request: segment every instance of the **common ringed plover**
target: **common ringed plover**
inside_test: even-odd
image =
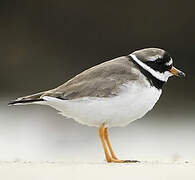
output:
[[[162,88],[170,76],[186,76],[183,72],[173,67],[173,61],[168,52],[158,48],[147,48],[145,49],[138,50],[126,56],[119,57],[95,66],[84,71],[57,88],[35,94],[28,96],[22,97],[10,102],[9,105],[36,104],[48,105],[56,109],[63,116],[73,119],[79,123],[90,126],[94,126],[98,127],[98,132],[105,154],[107,162],[114,162],[118,163],[129,162],[138,162],[133,160],[121,160],[117,158],[111,146],[108,136],[108,128],[121,126],[125,126],[134,121],[143,117],[146,113],[152,109],[162,93]]]

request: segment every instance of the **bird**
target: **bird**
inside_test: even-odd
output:
[[[92,67],[82,72],[63,84],[56,88],[31,95],[18,98],[8,103],[10,105],[18,105],[35,104],[48,105],[57,110],[59,114],[72,119],[81,124],[90,126],[94,126],[98,128],[98,133],[102,146],[104,150],[105,158],[108,163],[135,163],[140,161],[134,160],[120,160],[115,154],[110,142],[108,135],[108,129],[115,127],[123,127],[134,121],[143,117],[147,112],[151,110],[159,99],[162,93],[163,86],[172,75],[177,76],[184,77],[185,73],[179,70],[173,66],[173,59],[167,51],[159,48],[144,48],[133,52],[130,54],[115,58]]]

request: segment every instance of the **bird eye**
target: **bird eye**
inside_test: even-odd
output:
[[[159,65],[162,65],[163,61],[162,63],[162,59],[158,58],[155,62]]]

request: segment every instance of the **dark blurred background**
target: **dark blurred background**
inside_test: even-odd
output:
[[[164,1],[93,1],[87,0],[79,1],[49,0],[45,1],[41,0],[36,0],[10,1],[0,0],[0,80],[1,84],[0,89],[1,107],[1,119],[5,127],[9,129],[10,123],[6,124],[9,117],[12,127],[17,127],[18,123],[26,128],[33,118],[33,112],[45,111],[49,114],[48,109],[33,106],[32,111],[29,107],[12,108],[7,109],[7,101],[14,98],[53,88],[61,84],[82,71],[92,66],[119,56],[126,55],[135,50],[147,47],[159,47],[168,51],[174,59],[175,66],[184,71],[187,75],[184,79],[175,78],[171,78],[164,88],[164,93],[159,102],[152,112],[146,118],[156,120],[147,122],[153,124],[158,122],[176,125],[176,124],[194,126],[195,90],[195,73],[194,69],[195,63],[195,52],[194,48],[195,40],[195,20],[194,1],[162,0]],[[44,121],[45,117],[38,116],[36,122],[43,123],[36,125],[32,125],[34,128],[38,126],[44,127],[43,124],[52,128],[55,123],[56,129],[51,131],[65,131],[66,121],[61,122],[52,120]],[[13,116],[24,120],[22,121],[13,121]],[[54,118],[64,118],[57,116],[52,110]],[[32,119],[28,121],[28,114],[31,114]],[[164,119],[158,119],[160,113]],[[23,111],[26,115],[25,118],[21,115]],[[62,136],[66,136],[62,132]],[[56,139],[60,138],[56,135]]]
[[[174,58],[175,65],[185,71],[188,76],[183,80],[173,80],[172,85],[169,91],[173,88],[181,92],[181,88],[185,86],[185,91],[194,89],[193,80],[195,73],[194,68],[195,62],[194,44],[195,42],[195,24],[194,1],[179,1],[175,0],[171,1],[166,0],[162,1],[102,1],[79,1],[49,0],[45,1],[41,0],[29,1],[8,1],[2,0],[0,3],[0,44],[1,48],[0,59],[1,64],[0,68],[0,79],[1,85],[0,93],[14,93],[19,92],[23,94],[34,92],[54,87],[62,83],[75,75],[85,69],[102,62],[119,56],[128,54],[137,49],[148,47],[158,47],[163,48],[168,51]]]

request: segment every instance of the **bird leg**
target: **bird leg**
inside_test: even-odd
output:
[[[105,128],[104,124],[103,124],[99,127],[98,132],[105,154],[106,159],[109,164],[110,162],[114,162],[114,163],[135,163],[140,161],[136,161],[136,160],[120,160],[115,155],[114,153],[110,143],[109,138],[108,138],[108,129],[107,128]],[[109,154],[109,151],[108,151],[107,146],[108,146],[109,150],[110,150],[110,154]],[[105,143],[105,141],[107,142]],[[111,156],[110,156],[111,153]],[[106,144],[107,143],[107,145]]]
[[[104,131],[105,128],[103,123],[99,128],[98,131],[99,136],[104,150],[106,159],[108,163],[109,161],[109,163],[112,162],[120,163],[125,162],[123,160],[113,159],[115,158],[111,157],[107,149],[107,148],[105,141],[104,136],[105,129]]]
[[[107,162],[111,162],[111,158],[107,149],[106,144],[104,140],[104,124],[103,124],[99,127],[98,132],[99,136],[104,150],[105,154],[105,155]]]
[[[110,142],[108,136],[108,128],[104,128],[104,138],[106,142],[109,149],[110,153],[112,157],[112,158],[117,159],[118,159],[115,154],[113,150]]]

